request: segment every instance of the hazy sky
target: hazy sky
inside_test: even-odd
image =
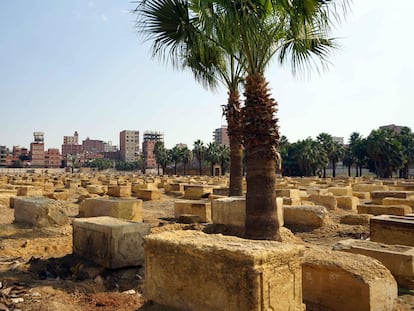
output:
[[[145,44],[134,28],[135,16],[129,13],[135,6],[133,2],[121,0],[42,0],[38,1],[16,0],[10,1],[0,0],[0,145],[29,147],[34,131],[45,131],[45,146],[60,148],[65,135],[72,135],[76,129],[82,140],[88,137],[119,144],[119,132],[125,129],[141,131],[156,130],[164,133],[167,148],[181,142],[192,147],[195,140],[200,139],[207,143],[211,141],[214,129],[226,124],[221,111],[221,105],[226,104],[226,91],[221,89],[211,93],[195,82],[190,72],[179,72],[151,57],[149,42]],[[275,61],[267,71],[272,94],[279,104],[280,131],[292,142],[325,132],[348,139],[351,132],[357,131],[366,136],[381,125],[394,124],[407,126],[414,129],[414,33],[413,21],[414,1],[355,0],[346,21],[337,28],[333,35],[341,38],[341,47],[331,59],[332,64],[326,73],[293,77],[289,68],[281,68]]]

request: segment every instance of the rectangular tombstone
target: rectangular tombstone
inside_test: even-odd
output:
[[[372,184],[356,183],[358,184],[353,184],[352,187],[353,191],[360,192],[365,192],[380,191],[384,191],[388,190],[388,186],[387,186],[380,184]]]
[[[207,200],[178,200],[174,202],[174,210],[175,218],[178,219],[182,215],[194,215],[199,216],[202,222],[211,222],[211,203]]]
[[[117,197],[130,197],[131,195],[131,186],[118,186],[112,185],[114,186],[108,186],[108,190],[107,194],[110,196]]]
[[[303,276],[302,275],[303,298],[309,310],[362,311],[394,311],[395,303],[398,296],[398,289],[396,281],[388,269],[375,259],[360,255],[354,254],[331,251],[316,248],[306,251],[304,262],[302,266]]]
[[[27,186],[18,186],[17,189],[17,196],[42,196],[43,194],[43,189],[40,187],[38,187],[26,185]]]
[[[300,200],[300,193],[299,189],[276,189],[276,196],[279,197],[286,197],[288,198]]]
[[[134,194],[138,199],[142,199],[143,201],[156,200],[160,200],[161,198],[161,191],[157,189],[148,190],[146,189],[138,189]]]
[[[378,260],[387,268],[388,268],[393,275],[400,286],[411,289],[414,289],[414,248],[409,246],[397,245],[391,245],[370,241],[362,240],[349,239],[338,242],[333,249],[347,252],[369,256]]]
[[[357,210],[359,214],[384,215],[382,214],[402,216],[404,215],[412,212],[412,208],[407,205],[388,205],[368,204],[358,204],[357,206]]]
[[[407,205],[411,207],[412,209],[414,206],[414,199],[405,199],[399,198],[385,197],[381,202],[382,205]]]
[[[307,200],[312,202],[318,205],[321,205],[325,207],[329,210],[336,210],[337,208],[337,198],[331,195],[321,195],[313,194],[308,197]]]
[[[353,191],[353,196],[358,197],[360,199],[366,200],[370,200],[371,198],[370,192],[363,192]]]
[[[184,198],[187,199],[199,199],[208,197],[208,195],[213,193],[213,186],[209,185],[185,185],[184,188]]]
[[[245,225],[246,213],[246,200],[244,196],[240,196],[238,197],[226,197],[218,199],[212,201],[212,221],[216,224],[220,224],[242,228],[244,229]],[[276,198],[277,217],[280,228],[284,225],[283,208],[283,198]]]
[[[285,311],[301,311],[305,309],[302,303],[301,260],[303,252],[303,246],[271,241],[256,241],[227,236],[212,234],[207,234],[197,231],[188,230],[168,232],[147,236],[144,245],[146,259],[144,293],[145,298],[162,305],[183,310],[212,311],[257,311],[262,310]]]
[[[81,217],[111,216],[111,217],[142,222],[142,200],[136,199],[110,198],[88,198],[81,202],[79,209],[79,213]]]
[[[359,198],[355,196],[338,196],[336,197],[337,201],[337,204],[338,208],[350,210],[357,211],[357,206],[359,203]]]
[[[283,209],[284,216],[284,221],[287,226],[299,226],[309,228],[317,228],[321,227],[326,223],[329,218],[327,209],[322,206],[285,206]]]
[[[414,199],[414,191],[372,191],[371,194],[371,198],[373,203],[376,204],[381,204],[383,199],[387,197],[390,198],[410,199]]]
[[[150,225],[142,222],[132,222],[102,215],[101,217],[83,218],[73,219],[73,252],[90,260],[106,268],[112,269],[133,266],[143,265],[144,259],[143,237],[150,233]]]
[[[41,226],[64,225],[69,223],[69,219],[65,213],[66,207],[62,202],[54,200],[44,197],[16,197],[13,201],[15,222],[21,222],[26,223],[37,226]]]
[[[328,192],[330,192],[335,196],[352,196],[352,188],[347,186],[348,187],[328,187]]]
[[[371,241],[383,243],[387,244],[402,245],[414,246],[414,217],[397,216],[389,215],[381,215],[370,218],[370,237]]]

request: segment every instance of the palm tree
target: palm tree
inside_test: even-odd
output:
[[[329,161],[331,162],[332,166],[332,177],[336,178],[336,164],[343,158],[345,151],[344,146],[341,144],[335,141],[333,141],[333,143],[331,151],[328,155]]]
[[[404,163],[403,167],[400,171],[400,177],[403,178],[408,178],[409,169],[409,165],[411,165],[414,161],[414,133],[412,133],[411,129],[407,127],[403,127],[400,132],[397,136],[397,140],[401,143],[403,149]]]
[[[155,156],[156,161],[158,168],[158,175],[160,175],[159,165],[160,166],[161,166],[164,174],[166,172],[166,168],[169,163],[170,163],[170,159],[168,151],[164,146],[164,142],[162,141],[156,141],[153,152]]]
[[[220,159],[220,155],[219,152],[218,147],[215,142],[212,142],[207,145],[207,146],[205,154],[205,158],[209,163],[210,161],[210,170],[211,176],[214,176],[214,165],[219,163]]]
[[[394,170],[400,169],[404,164],[403,148],[401,144],[398,140],[394,131],[386,128],[382,129],[372,130],[370,134],[367,138],[367,153],[369,157],[374,163],[376,175],[380,178],[391,178]]]
[[[367,160],[367,150],[366,141],[358,132],[354,132],[350,134],[349,144],[349,148],[351,148],[352,154],[355,162],[356,168],[356,177],[361,176],[362,176],[362,167],[366,164]]]
[[[180,157],[183,164],[183,174],[186,175],[186,167],[188,163],[190,163],[193,157],[193,153],[189,150],[187,146],[185,146],[180,148]]]
[[[139,10],[145,18],[148,12],[154,9],[160,14],[151,14],[152,19],[146,25],[150,32],[155,29],[153,52],[164,56],[166,50],[175,55],[188,51],[186,44],[181,41],[178,45],[174,45],[178,38],[185,37],[184,41],[192,43],[205,42],[213,44],[223,50],[229,55],[233,55],[246,72],[245,97],[245,107],[241,110],[244,148],[246,156],[245,160],[247,173],[246,216],[245,232],[247,238],[260,239],[279,239],[279,225],[277,217],[275,189],[275,174],[276,164],[279,158],[278,149],[279,132],[276,117],[276,102],[271,96],[265,77],[265,70],[276,55],[282,64],[291,56],[291,64],[294,72],[310,62],[314,55],[324,63],[333,44],[332,40],[328,38],[332,17],[336,13],[329,10],[337,2],[321,0],[309,0],[305,2],[299,0],[285,1],[276,0],[260,1],[243,0],[233,1],[196,1],[174,0],[145,0],[143,9]],[[176,3],[186,10],[179,11],[180,23],[175,23],[176,29],[170,29],[166,37],[159,21],[164,17],[171,21],[177,11],[176,7],[159,11],[161,2]],[[189,25],[196,25],[196,36],[185,36],[185,31]],[[188,6],[195,8],[194,15],[188,13]],[[239,58],[234,51],[240,54]]]
[[[241,124],[241,109],[239,87],[243,80],[244,76],[243,68],[234,55],[239,54],[237,50],[232,48],[230,43],[226,38],[220,27],[214,23],[208,24],[202,16],[210,14],[210,7],[194,1],[176,0],[161,0],[147,1],[143,0],[136,10],[141,16],[137,26],[152,39],[154,39],[153,54],[163,57],[167,54],[173,63],[181,69],[190,68],[194,75],[195,79],[201,82],[203,86],[213,89],[220,83],[227,88],[228,94],[227,105],[223,105],[223,113],[226,117],[228,125],[228,132],[230,144],[230,196],[237,196],[242,195],[243,163],[242,135]],[[212,38],[214,33],[214,40],[206,40],[207,37]],[[226,50],[218,44],[219,41],[221,45],[225,44]],[[205,31],[210,31],[206,37]]]
[[[193,155],[197,158],[199,165],[199,174],[201,177],[202,173],[202,169],[203,169],[202,165],[205,157],[205,153],[206,149],[203,142],[200,140],[198,140],[194,142]]]
[[[329,155],[332,153],[333,149],[333,139],[331,135],[323,132],[324,133],[320,133],[317,137],[317,140],[328,157],[329,160]],[[329,163],[328,161],[325,166],[323,168],[323,178],[326,178],[326,169]]]
[[[348,177],[352,176],[351,175],[351,169],[353,162],[354,164],[354,159],[353,157],[351,148],[348,145],[344,150],[343,161],[343,163],[346,167],[347,165],[348,173]]]
[[[231,151],[229,147],[230,146],[220,144],[218,147],[218,150],[219,160],[221,167],[221,174],[224,175],[225,175],[226,165],[231,161],[230,159]]]
[[[177,165],[180,161],[181,163],[181,155],[180,148],[176,146],[169,150],[169,156],[174,165],[174,175],[177,175]]]

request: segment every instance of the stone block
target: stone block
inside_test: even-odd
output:
[[[337,201],[336,197],[329,195],[320,195],[315,194],[311,195],[306,199],[318,205],[324,206],[329,210],[336,210],[337,208]]]
[[[292,205],[297,206],[303,204],[300,202],[302,202],[300,198],[299,199],[295,198],[283,197],[283,205]]]
[[[209,185],[185,185],[184,188],[184,198],[187,199],[196,199],[207,198],[209,194],[213,194],[213,186]]]
[[[10,202],[10,200],[11,198],[16,196],[17,194],[17,190],[11,190],[1,189],[0,192],[0,205],[3,205],[7,207],[11,207]]]
[[[89,198],[82,201],[79,208],[79,213],[81,217],[86,217],[107,216],[129,220],[141,222],[143,220],[142,215],[142,200],[136,199],[110,198]]]
[[[371,216],[373,215],[367,214],[347,214],[349,215],[345,215],[340,218],[340,222],[341,224],[356,225],[369,225]]]
[[[305,252],[305,260],[302,266],[303,276],[302,281],[304,302],[310,310],[361,311],[393,311],[395,306],[398,292],[397,284],[389,270],[377,260],[361,255],[330,251],[323,249],[315,249]]]
[[[383,243],[388,244],[399,245],[403,245],[414,246],[414,217],[410,217],[387,215],[379,215],[371,218],[370,223],[370,237],[371,241]]]
[[[388,205],[366,204],[358,204],[357,206],[357,210],[359,214],[364,214],[381,215],[385,214],[390,215],[398,215],[402,216],[404,215],[412,212],[412,208],[407,205]]]
[[[68,200],[69,196],[69,192],[67,191],[62,191],[62,189],[58,189],[54,191],[54,192],[46,194],[44,196],[55,200],[64,201]]]
[[[338,242],[333,249],[367,256],[377,259],[390,271],[400,286],[405,288],[414,289],[414,248],[409,246],[397,245],[389,245],[372,241],[349,239]]]
[[[140,190],[157,190],[158,188],[156,184],[154,183],[132,183],[131,190],[132,188],[132,192],[138,192]]]
[[[357,206],[359,203],[359,198],[354,196],[338,196],[336,197],[337,203],[337,207],[343,209],[357,211]]]
[[[322,206],[284,206],[283,210],[284,216],[284,223],[288,226],[299,226],[309,228],[318,228],[323,226],[329,218],[327,209]]]
[[[257,311],[262,310],[285,311],[301,311],[305,309],[302,303],[301,274],[301,258],[303,251],[303,246],[271,241],[256,241],[214,234],[205,234],[198,231],[187,230],[181,231],[166,232],[147,236],[144,243],[146,260],[145,269],[144,297],[161,305],[184,310],[211,311]]]
[[[21,185],[16,187],[17,191],[17,196],[42,196],[43,194],[43,188],[39,187],[32,186],[26,185],[25,186]]]
[[[150,233],[150,225],[142,222],[132,222],[111,217],[105,216],[99,217],[73,219],[73,252],[90,260],[106,268],[122,268],[132,266],[144,265],[144,256],[143,237]]]
[[[405,199],[399,198],[385,197],[381,202],[382,205],[407,205],[411,207],[412,209],[414,206],[414,199]]]
[[[380,184],[373,184],[355,183],[357,184],[353,184],[352,187],[353,191],[360,192],[365,192],[380,191],[384,191],[388,190],[388,186],[387,186]]]
[[[69,223],[69,219],[65,213],[66,207],[62,202],[57,201],[44,197],[17,197],[14,201],[14,212],[15,222],[19,222],[28,223],[35,226],[42,226],[63,225]]]
[[[108,191],[108,186],[102,185],[95,185],[89,184],[91,185],[86,185],[86,187],[85,187],[88,192],[88,193],[92,194],[105,195]]]
[[[144,189],[139,189],[141,190],[137,190],[134,194],[137,198],[144,200],[142,201],[156,200],[160,200],[161,198],[161,191],[157,189],[150,190]]]
[[[381,204],[383,199],[387,197],[388,198],[412,199],[414,199],[414,192],[412,191],[372,191],[371,194],[372,203],[377,204]]]
[[[328,192],[332,193],[335,196],[352,196],[352,188],[349,186],[345,187],[329,187],[327,188]]]
[[[110,196],[117,197],[130,197],[131,195],[131,187],[129,186],[119,186],[111,185],[113,186],[108,186],[108,190],[107,194]]]
[[[165,182],[164,187],[166,193],[173,192],[179,192],[184,193],[184,184],[180,183],[166,183]]]
[[[213,223],[218,224],[222,224],[227,226],[241,228],[244,230],[245,225],[246,211],[246,200],[244,196],[238,197],[228,197],[217,199],[212,201],[212,219]],[[284,225],[283,208],[283,198],[276,198],[277,217],[280,228]]]
[[[174,202],[174,210],[175,218],[178,219],[181,215],[186,214],[191,215],[195,215],[199,216],[202,222],[211,222],[212,218],[211,217],[211,203],[207,200],[178,200]]]
[[[300,193],[299,189],[276,189],[276,196],[279,197],[285,197],[293,199],[297,199],[300,200]]]
[[[370,200],[371,198],[370,192],[363,192],[353,191],[353,196],[360,198],[358,199],[366,200]]]

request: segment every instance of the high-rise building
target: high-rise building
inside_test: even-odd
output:
[[[139,131],[131,130],[124,130],[120,132],[120,153],[121,161],[126,162],[131,162],[136,161],[140,150],[139,145]]]
[[[145,168],[153,169],[157,167],[157,163],[155,158],[154,151],[155,143],[158,141],[163,141],[163,134],[159,132],[157,132],[145,131],[143,137],[143,145],[142,150],[144,158],[144,164]]]
[[[79,144],[79,136],[77,131],[75,131],[73,136],[64,136],[63,138],[62,151],[62,156],[65,157],[68,155],[77,155],[81,153],[82,153],[82,145]]]
[[[217,146],[218,145],[225,145],[229,146],[230,145],[229,140],[227,129],[227,127],[225,126],[220,127],[222,128],[215,129],[215,130],[213,133],[213,139]]]
[[[35,132],[33,133],[34,137],[34,141],[30,145],[30,152],[31,166],[34,167],[43,167],[45,166],[45,162],[44,141],[44,133],[42,132]]]

